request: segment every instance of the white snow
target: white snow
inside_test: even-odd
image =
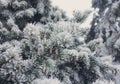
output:
[[[116,84],[112,81],[104,80],[97,79],[99,80],[95,80],[97,81],[92,84]]]
[[[51,79],[44,78],[46,79],[41,80],[43,79],[37,79],[32,82],[32,84],[63,84],[57,79],[49,78]]]
[[[105,16],[109,9],[108,7],[107,7],[104,12],[104,16]]]

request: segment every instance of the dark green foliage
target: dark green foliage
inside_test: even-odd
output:
[[[0,12],[1,18],[0,17],[1,22],[5,23],[4,24],[6,23],[2,21],[6,21],[10,18],[14,19],[16,24],[22,31],[23,29],[26,25],[27,23],[34,22],[32,23],[36,22],[40,21],[40,20],[43,16],[47,18],[49,16],[50,6],[51,8],[50,1],[48,0],[33,0],[35,1],[31,0],[24,0],[26,1],[22,0],[24,1],[19,0],[21,1],[17,0],[12,0],[12,1],[8,3],[7,1],[5,2],[9,4],[6,6],[6,4],[4,9],[4,5],[3,3],[3,8],[1,7]],[[39,10],[43,10],[43,13],[39,13]],[[42,4],[44,5],[42,7],[38,5]],[[8,25],[4,25],[5,27]]]
[[[117,8],[115,10],[115,15],[116,17],[120,17],[120,3],[119,3]]]

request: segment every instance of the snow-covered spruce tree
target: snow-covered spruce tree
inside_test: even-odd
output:
[[[120,1],[118,0],[93,0],[93,6],[95,10],[99,9],[98,14],[95,14],[92,24],[92,26],[88,35],[87,38],[86,43],[87,41],[89,45],[90,44],[94,41],[96,41],[96,39],[101,39],[104,41],[99,44],[101,45],[97,45],[98,47],[96,50],[95,48],[96,54],[95,56],[100,57],[100,59],[109,61],[107,62],[110,66],[115,67],[119,69],[120,69],[119,67],[119,63],[117,65],[116,61],[118,62],[120,62],[120,49],[119,45],[120,37],[120,16],[119,18],[120,11],[119,13],[120,7]],[[116,76],[117,74],[117,79],[112,82],[116,82],[113,84],[119,84],[119,80],[118,75],[119,77],[119,71],[117,71]],[[107,80],[103,80],[103,83],[105,81],[109,81]],[[111,57],[111,62],[110,60]],[[102,83],[102,80],[100,80],[101,81]]]
[[[23,38],[22,32],[27,23],[35,23],[39,22],[43,24],[46,24],[48,22],[56,22],[60,20],[61,18],[61,20],[66,18],[66,16],[63,10],[62,10],[58,8],[52,7],[50,3],[51,3],[50,0],[21,0],[0,0],[0,17],[1,15],[0,20],[0,33],[1,37],[0,38],[1,38],[0,43],[2,43],[6,41],[11,41],[9,40],[15,39],[19,40]]]

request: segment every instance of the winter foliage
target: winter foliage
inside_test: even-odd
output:
[[[115,11],[110,12],[110,9],[102,10],[102,8],[99,8],[101,13],[100,16],[96,16],[94,19],[96,24],[94,30],[95,36],[91,35],[92,28],[83,28],[79,25],[86,19],[90,12],[90,11],[83,13],[78,12],[74,12],[74,17],[70,21],[67,17],[64,12],[64,11],[56,7],[52,7],[49,0],[33,0],[35,1],[29,0],[0,0],[0,16],[1,14],[0,21],[0,84],[119,84],[119,70],[118,65],[114,59],[119,58],[120,46],[119,30],[116,34],[116,32],[119,28],[119,26],[112,17],[106,20],[106,15],[110,13],[113,17],[119,17],[114,15]],[[107,0],[94,0],[93,5],[100,7],[108,3],[109,5],[110,0],[107,3]],[[112,5],[111,11],[114,7],[116,9],[119,8],[115,6],[115,3],[118,5],[117,1]],[[102,18],[103,22],[96,21],[98,18]],[[88,37],[89,34],[92,38],[91,41]],[[113,28],[109,28],[110,25]],[[119,19],[117,18],[118,23]],[[102,12],[103,14],[104,16],[102,16]],[[94,24],[94,20],[92,23]],[[97,3],[97,5],[94,4]]]

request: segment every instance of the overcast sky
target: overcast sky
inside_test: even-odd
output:
[[[52,5],[55,6],[57,6],[67,12],[65,13],[70,17],[72,17],[72,12],[73,10],[77,10],[84,11],[91,8],[91,0],[50,0],[52,1]]]
[[[85,12],[83,11],[91,9],[91,7],[92,3],[91,5],[92,0],[51,0],[53,6],[57,6],[65,11],[67,16],[69,16],[71,19],[73,10],[80,10],[81,12]],[[85,20],[87,21],[80,26],[84,27],[90,27],[90,23],[92,20],[93,14],[91,13],[87,20]]]

